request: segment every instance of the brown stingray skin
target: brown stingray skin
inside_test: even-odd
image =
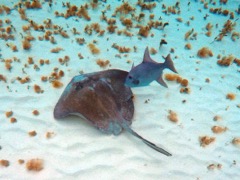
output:
[[[126,77],[128,73],[126,71],[118,70],[108,70],[99,72],[82,75],[77,76],[73,78],[64,91],[58,102],[55,107],[54,112],[54,116],[56,119],[60,119],[72,114],[80,114],[93,124],[97,128],[107,132],[109,127],[109,122],[116,122],[120,124],[125,120],[129,126],[133,117],[134,111],[134,107],[132,99],[133,94],[130,88],[125,86],[124,83]]]

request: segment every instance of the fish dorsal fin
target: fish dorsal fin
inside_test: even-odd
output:
[[[143,63],[150,62],[154,62],[154,63],[156,62],[152,60],[149,53],[148,47],[147,46],[144,53],[143,62]]]

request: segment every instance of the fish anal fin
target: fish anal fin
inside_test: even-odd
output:
[[[156,81],[161,85],[167,88],[168,88],[167,84],[165,83],[162,77],[162,75],[160,75],[158,79]]]

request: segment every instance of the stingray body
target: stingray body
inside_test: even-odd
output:
[[[70,115],[77,115],[87,120],[97,128],[105,133],[117,135],[121,133],[124,128],[126,130],[135,136],[139,138],[146,144],[157,151],[169,156],[171,155],[170,153],[150,142],[142,137],[130,128],[134,112],[133,96],[132,92],[130,88],[125,86],[124,83],[127,76],[128,72],[120,70],[108,70],[104,71],[75,76],[67,86],[64,91],[56,105],[54,111],[54,118],[59,119],[64,118]]]

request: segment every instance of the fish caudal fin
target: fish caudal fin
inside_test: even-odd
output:
[[[167,57],[162,57],[165,59],[164,66],[165,64],[165,68],[167,68],[176,73],[178,73],[174,66],[173,62],[170,56],[170,55],[169,53]]]
[[[172,156],[172,154],[171,154],[165,150],[159,147],[153,143],[145,139],[130,128],[128,125],[124,124],[124,127],[123,128],[136,137],[140,139],[147,145],[153,149],[167,156]]]

